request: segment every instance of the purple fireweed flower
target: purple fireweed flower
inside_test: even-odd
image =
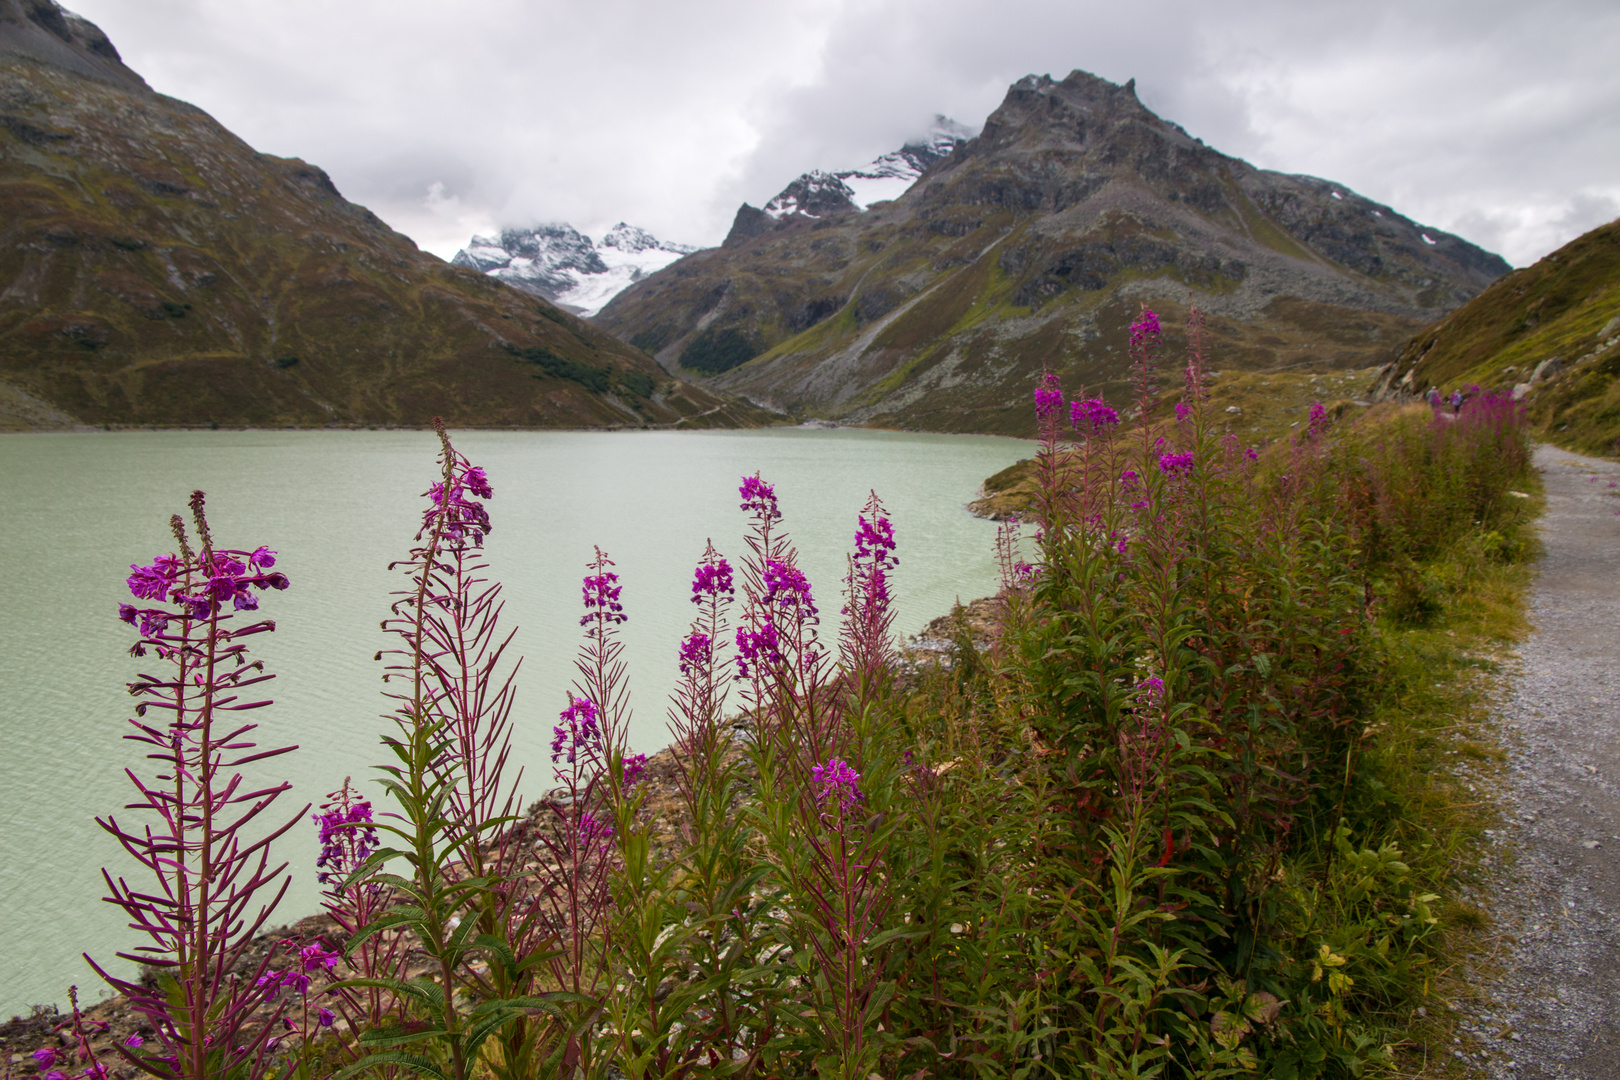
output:
[[[87,1066],[81,1076],[80,1080],[107,1080],[109,1073],[106,1067],[98,1062],[94,1062]]]
[[[1160,456],[1159,463],[1159,469],[1164,475],[1173,477],[1186,474],[1191,472],[1194,466],[1194,455],[1191,451],[1182,453],[1167,453]]]
[[[56,1065],[58,1058],[58,1051],[54,1048],[47,1047],[34,1051],[31,1055],[41,1070],[49,1069]]]
[[[128,1048],[137,1049],[144,1045],[144,1039],[138,1034],[132,1034],[123,1041],[123,1045]]]
[[[295,970],[284,970],[268,972],[256,980],[256,986],[273,995],[280,987],[287,986],[299,993],[307,993],[311,981],[308,975]]]
[[[1135,490],[1139,479],[1139,475],[1135,470],[1127,469],[1122,472],[1120,479],[1122,488],[1127,491]]]
[[[785,612],[791,609],[801,623],[814,618],[818,613],[812,597],[810,584],[801,571],[793,564],[767,559],[763,579],[766,589],[762,602],[767,605],[773,605]]]
[[[1130,344],[1133,349],[1157,345],[1161,332],[1159,321],[1156,313],[1144,307],[1139,316],[1130,326]]]
[[[317,881],[321,884],[339,884],[361,865],[377,847],[378,835],[374,825],[372,807],[369,801],[359,801],[345,809],[340,805],[312,817],[319,829],[320,854],[317,860]]]
[[[483,468],[469,465],[465,459],[457,455],[448,489],[443,481],[433,483],[426,494],[432,506],[423,512],[423,530],[431,529],[437,515],[444,512],[444,536],[456,544],[470,543],[474,546],[481,545],[485,536],[492,528],[486,507],[473,499],[491,499],[493,492]]]
[[[1042,375],[1040,383],[1033,394],[1038,419],[1045,421],[1053,417],[1064,401],[1058,376],[1049,372]]]
[[[645,754],[627,755],[623,760],[623,785],[628,790],[640,782],[645,776],[647,759]]]
[[[693,603],[701,603],[705,597],[715,597],[721,594],[734,595],[733,572],[725,557],[721,557],[714,563],[706,562],[699,564],[695,571],[691,599]]]
[[[580,626],[589,625],[599,617],[610,623],[623,623],[628,619],[619,600],[623,587],[617,584],[619,576],[609,571],[604,571],[597,575],[588,575],[583,579],[582,590],[584,605],[588,613],[580,619]]]
[[[147,567],[131,564],[131,570],[135,572],[127,578],[126,582],[132,593],[137,599],[147,599],[163,602],[167,599],[168,591],[185,568],[177,557],[171,554],[155,557],[153,564]]]
[[[67,1074],[59,1069],[53,1069],[44,1074],[41,1080],[67,1080]]]
[[[870,522],[864,514],[858,516],[859,525],[855,536],[856,560],[870,559],[879,566],[898,564],[898,559],[892,554],[896,549],[892,523],[886,516],[877,513]]]
[[[206,579],[189,592],[181,592],[180,580],[187,567],[174,555],[158,556],[150,566],[131,565],[132,574],[125,580],[135,598],[181,605],[185,617],[205,620],[229,600],[236,610],[256,610],[260,601],[252,590],[287,589],[290,583],[284,573],[262,572],[274,563],[275,552],[261,546],[253,552],[219,551],[213,553],[209,562],[193,569]],[[162,633],[176,613],[158,609],[140,609],[128,604],[119,604],[119,619],[138,626],[142,635],[148,637]]]
[[[336,1017],[335,1013],[329,1008],[322,1007],[318,1010],[317,1017],[319,1026],[324,1027],[331,1027],[335,1024]]]
[[[1257,448],[1251,446],[1244,450],[1244,457],[1251,461],[1257,461],[1259,456],[1259,452]]]
[[[564,759],[571,764],[575,762],[577,753],[583,749],[600,751],[602,735],[600,730],[598,710],[590,699],[571,695],[571,705],[560,714],[560,723],[555,727],[551,747],[553,763],[558,763]]]
[[[837,757],[832,757],[823,765],[812,766],[812,782],[816,787],[817,806],[825,808],[829,801],[836,801],[840,810],[847,810],[863,798],[858,787],[859,775],[848,763]]]
[[[1162,701],[1165,689],[1163,679],[1157,676],[1150,676],[1139,683],[1136,688],[1137,693],[1148,702],[1155,705]]]
[[[1095,436],[1106,428],[1120,423],[1117,411],[1107,405],[1100,397],[1072,402],[1070,407],[1071,425],[1077,430],[1083,430]]]
[[[764,482],[758,473],[752,476],[743,478],[739,491],[742,501],[740,509],[753,512],[764,522],[776,521],[781,517],[773,485]]]
[[[767,613],[757,630],[739,626],[736,632],[736,642],[738,653],[738,679],[748,678],[751,671],[757,671],[762,667],[773,666],[782,662],[783,658],[780,648],[780,639],[774,624]]]
[[[693,631],[681,644],[679,652],[679,669],[682,675],[689,676],[693,674],[693,669],[706,667],[712,656],[712,643],[708,635],[700,631]]]
[[[475,497],[489,499],[493,497],[493,491],[488,481],[485,471],[482,467],[471,466],[467,469],[462,478],[467,490]]]
[[[1177,402],[1175,406],[1175,411],[1178,422],[1183,422],[1191,415],[1192,409],[1184,402]]]
[[[613,824],[605,819],[599,820],[590,812],[586,811],[581,815],[578,825],[578,833],[581,844],[588,847],[594,844],[604,848],[608,846],[614,834]]]

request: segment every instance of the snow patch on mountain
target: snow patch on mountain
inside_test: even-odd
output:
[[[587,317],[595,314],[616,294],[642,278],[699,249],[695,246],[660,240],[645,230],[621,221],[597,242],[565,223],[544,224],[527,229],[504,229],[499,234],[475,236],[451,261],[455,264],[470,267]]]

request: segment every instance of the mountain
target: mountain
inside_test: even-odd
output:
[[[722,246],[733,247],[763,233],[804,220],[817,220],[831,214],[866,210],[878,203],[898,199],[936,162],[950,156],[971,134],[971,130],[947,117],[936,115],[926,135],[861,167],[829,173],[817,169],[801,175],[759,209],[744,203],[737,213],[732,228]]]
[[[1464,306],[1413,336],[1396,361],[1383,372],[1380,395],[1424,395],[1432,386],[1445,394],[1475,385],[1523,399],[1531,422],[1548,440],[1584,453],[1620,455],[1620,224],[1620,219],[1588,232],[1533,265],[1505,275]]]
[[[323,170],[302,161],[259,154],[199,109],[151,91],[100,30],[48,0],[0,0],[0,428],[87,425],[300,425],[423,424],[436,414],[462,426],[734,425],[758,422],[762,414],[669,376],[646,355],[537,297],[425,254],[362,207],[344,200]]]
[[[594,316],[621,291],[699,248],[660,240],[645,230],[620,222],[597,243],[565,223],[539,225],[526,229],[503,229],[499,234],[475,236],[452,260],[453,264],[471,268],[546,299],[584,318]],[[899,197],[935,162],[949,156],[971,131],[944,116],[936,116],[925,136],[854,170],[803,173],[761,209],[743,205],[726,243],[825,214],[864,210],[876,203]]]
[[[657,239],[645,230],[620,222],[597,243],[566,224],[546,224],[527,229],[506,229],[495,235],[476,236],[452,260],[453,264],[474,269],[550,301],[585,318],[593,315],[619,291],[699,248]]]
[[[696,253],[624,290],[594,321],[656,356],[668,369],[791,412],[892,427],[1030,433],[1029,392],[1043,366],[1122,400],[1127,328],[1143,301],[1174,322],[1193,298],[1208,316],[1216,364],[1240,370],[1306,365],[1356,369],[1385,363],[1415,331],[1478,293],[1510,267],[1498,257],[1326,180],[1265,171],[1210,147],[1141,105],[1132,82],[1120,86],[1078,70],[1061,81],[1031,75],[1013,85],[980,134],[931,166],[901,197],[861,213],[809,184],[794,213],[777,219],[746,205],[722,248]]]

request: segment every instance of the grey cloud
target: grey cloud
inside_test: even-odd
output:
[[[1532,6],[1495,0],[1300,4],[1279,0],[1220,5],[1179,0],[1123,5],[1092,0],[865,0],[811,0],[768,6],[742,0],[577,3],[492,0],[453,7],[416,0],[284,0],[276,4],[225,4],[205,0],[78,0],[76,9],[105,28],[131,65],[156,88],[197,103],[263,151],[303,157],[328,169],[341,189],[432,250],[449,255],[474,228],[565,219],[590,232],[626,218],[674,240],[718,243],[739,201],[763,202],[805,168],[854,166],[901,143],[937,111],[977,126],[1021,75],[1083,68],[1119,82],[1134,76],[1144,102],[1212,145],[1270,168],[1327,176],[1439,228],[1451,229],[1524,264],[1612,215],[1620,198],[1620,10],[1601,0],[1557,0]]]

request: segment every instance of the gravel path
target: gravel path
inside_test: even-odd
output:
[[[1521,651],[1522,669],[1501,706],[1510,755],[1504,778],[1505,828],[1490,839],[1514,850],[1509,867],[1489,888],[1495,930],[1503,935],[1498,978],[1480,987],[1487,1004],[1473,1006],[1464,1027],[1476,1040],[1455,1050],[1464,1063],[1493,1078],[1620,1078],[1620,788],[1620,545],[1620,464],[1577,456],[1543,444],[1534,455],[1546,482],[1547,512],[1541,526],[1546,552],[1531,598],[1532,632]]]

